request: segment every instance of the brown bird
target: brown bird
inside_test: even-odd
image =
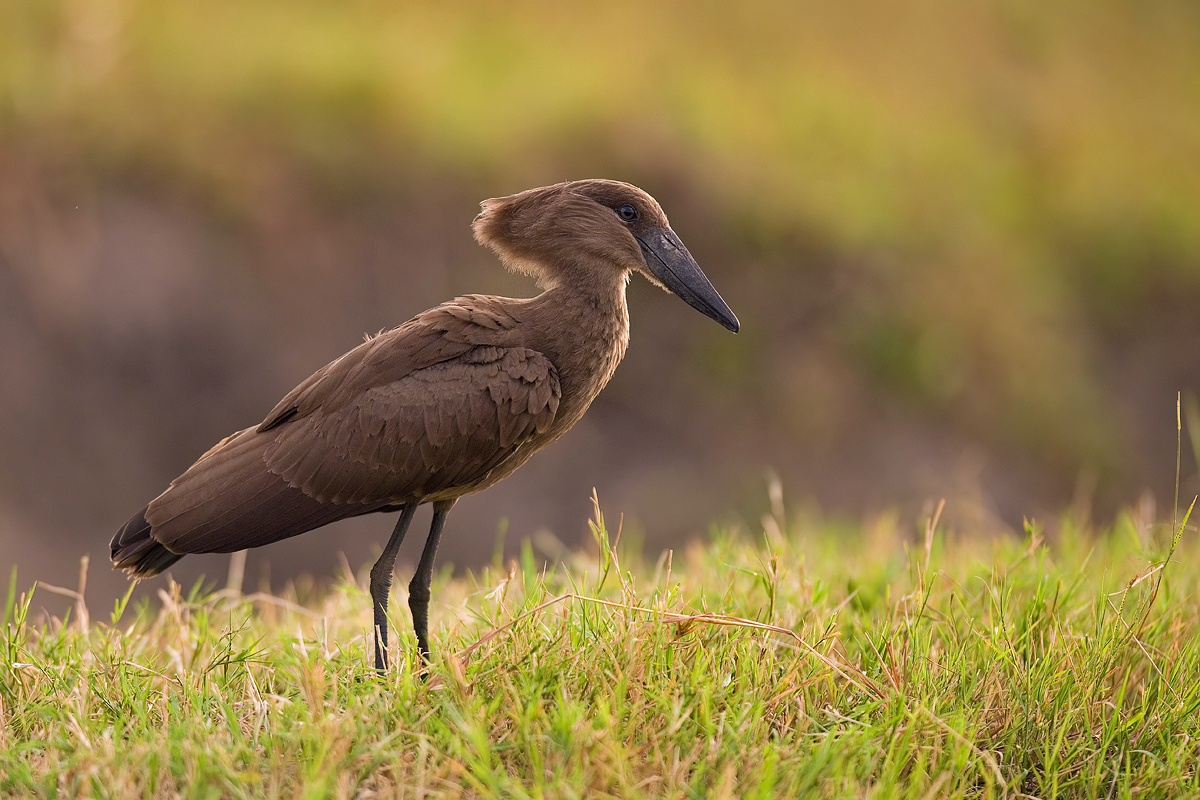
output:
[[[373,512],[401,511],[395,529],[370,573],[370,589],[374,607],[376,669],[387,669],[387,603],[397,551],[419,504],[434,504],[432,527],[408,591],[421,658],[428,660],[427,615],[434,561],[447,514],[458,498],[496,484],[573,426],[609,380],[626,350],[629,328],[625,291],[631,273],[639,272],[735,333],[740,328],[737,318],[708,281],[653,198],[633,185],[609,180],[585,180],[554,185],[485,201],[473,225],[475,239],[495,252],[509,269],[533,276],[544,292],[528,300],[470,294],[439,306],[369,340],[317,371],[292,391],[259,423],[219,442],[118,531],[111,543],[111,561],[135,579],[158,574],[186,554],[235,551],[265,545],[345,518]]]

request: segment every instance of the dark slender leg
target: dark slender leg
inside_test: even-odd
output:
[[[416,571],[409,585],[409,603],[413,618],[415,632],[418,640],[420,654],[424,662],[428,663],[430,652],[428,644],[428,607],[431,594],[431,584],[435,559],[446,516],[455,500],[435,503],[431,529]]]
[[[387,668],[387,647],[388,631],[386,611],[397,553],[418,506],[415,501],[404,506],[390,538],[370,573],[370,591],[374,608],[375,644],[375,669],[382,674]]]

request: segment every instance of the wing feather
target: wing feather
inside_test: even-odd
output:
[[[370,339],[319,370],[291,391],[267,416],[257,429],[263,433],[292,418],[304,416],[319,408],[329,411],[355,400],[367,389],[402,380],[414,371],[461,356],[478,346],[492,344],[498,332],[510,330],[519,323],[511,308],[512,302],[485,296],[468,296],[422,313],[400,326]]]
[[[257,428],[242,430],[212,448],[149,505],[144,515],[152,537],[173,552],[224,552],[262,545],[338,520],[441,492],[465,492],[481,486],[498,467],[538,448],[530,437],[549,429],[562,395],[557,370],[544,354],[518,346],[502,346],[496,342],[517,325],[513,302],[471,296],[429,311],[399,327],[370,340],[316,372],[285,397]]]
[[[204,552],[227,552],[262,545],[298,534],[327,523],[372,509],[321,504],[267,469],[263,454],[274,437],[249,430],[235,435],[234,440],[241,446],[215,450],[192,466],[162,495],[150,504],[145,515],[154,539],[175,553]]]
[[[485,479],[492,469],[516,452],[517,446],[548,426],[562,392],[555,367],[543,354],[528,349],[485,346],[411,373],[396,381],[372,388],[350,403],[327,412],[319,407],[303,419],[279,428],[275,443],[265,454],[269,469],[320,502],[350,504],[395,503],[411,497],[428,495]]]

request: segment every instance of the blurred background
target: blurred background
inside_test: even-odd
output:
[[[110,534],[221,436],[259,421],[292,386],[362,338],[463,292],[529,295],[536,290],[472,242],[468,226],[483,199],[561,180],[602,176],[635,182],[657,197],[690,250],[743,321],[737,337],[640,280],[631,285],[632,346],[613,382],[574,431],[495,489],[463,501],[451,517],[442,557],[462,567],[489,561],[500,533],[510,550],[528,536],[544,554],[583,541],[594,486],[608,514],[655,553],[723,523],[754,529],[767,502],[767,471],[778,474],[789,502],[852,521],[886,515],[912,526],[928,503],[945,496],[951,524],[987,535],[1064,512],[1101,523],[1126,504],[1168,515],[1174,481],[1176,392],[1193,418],[1200,360],[1200,6],[1189,0],[810,2],[324,2],[289,0],[11,0],[0,5],[0,569],[19,564],[22,588],[34,579],[73,586],[81,554],[93,556],[89,599],[114,596],[125,584],[106,564]],[[393,523],[372,516],[251,553],[246,583],[335,574],[342,553],[355,569],[375,557]],[[223,580],[228,556],[188,557],[174,571],[185,584],[203,573]],[[1182,492],[1200,489],[1186,428]],[[407,541],[400,561],[415,562],[424,533]]]

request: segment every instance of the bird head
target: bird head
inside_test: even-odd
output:
[[[629,183],[594,179],[557,184],[485,201],[472,226],[476,240],[493,250],[510,269],[534,276],[547,289],[565,280],[585,280],[599,273],[627,275],[634,270],[735,333],[741,325],[670,226],[659,204],[647,193]]]

